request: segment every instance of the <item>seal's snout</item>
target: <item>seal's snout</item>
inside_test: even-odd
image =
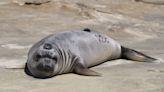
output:
[[[47,50],[48,50],[52,49],[52,45],[48,43],[47,43],[42,47]]]
[[[54,67],[49,63],[40,63],[42,64],[38,64],[37,69],[41,71],[52,72]]]
[[[53,69],[52,65],[46,64],[43,66],[43,70],[48,71],[52,71]]]
[[[41,58],[40,61],[37,66],[37,69],[41,71],[52,72],[54,68],[54,65],[51,59],[47,58]]]
[[[46,64],[47,62],[49,65],[50,61],[49,58],[45,58],[44,60]]]

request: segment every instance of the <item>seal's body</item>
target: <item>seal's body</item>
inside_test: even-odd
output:
[[[88,30],[90,29],[85,29],[82,31],[69,31],[57,33],[49,36],[43,39],[34,45],[30,50],[28,56],[28,58],[25,69],[25,72],[30,75],[39,78],[46,78],[61,74],[73,72],[79,74],[83,75],[94,76],[99,75],[99,74],[93,71],[88,69],[88,68],[102,63],[109,60],[121,58],[130,59],[138,61],[151,61],[155,60],[155,59],[133,50],[124,47],[120,45],[120,44],[109,37],[103,34],[93,31]]]
[[[56,34],[48,38],[47,38],[45,42],[48,42],[53,41],[55,45],[55,43],[57,43],[56,46],[57,47],[60,49],[61,49],[66,53],[68,51],[69,51],[76,56],[82,59],[83,62],[80,63],[84,63],[87,67],[90,67],[101,63],[108,60],[119,58],[121,54],[121,48],[120,44],[114,41],[114,40],[110,38],[105,35],[98,33],[91,33],[83,31],[66,31],[68,32],[64,32]]]

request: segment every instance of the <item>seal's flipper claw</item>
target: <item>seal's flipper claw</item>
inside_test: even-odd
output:
[[[80,63],[77,63],[74,69],[74,71],[76,74],[88,76],[100,76],[102,75],[94,71],[89,69]]]

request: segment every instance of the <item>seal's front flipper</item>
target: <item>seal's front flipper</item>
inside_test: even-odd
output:
[[[89,69],[82,64],[78,62],[75,64],[74,71],[74,72],[80,75],[91,76],[102,76],[100,74],[94,71]]]
[[[142,53],[128,48],[126,48],[122,46],[121,49],[121,58],[126,59],[137,61],[146,62],[153,62],[158,59],[153,58]]]

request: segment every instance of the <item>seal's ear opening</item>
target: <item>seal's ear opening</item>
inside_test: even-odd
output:
[[[25,65],[25,67],[24,71],[27,75],[32,76],[32,74],[29,70],[27,66],[27,62]]]

